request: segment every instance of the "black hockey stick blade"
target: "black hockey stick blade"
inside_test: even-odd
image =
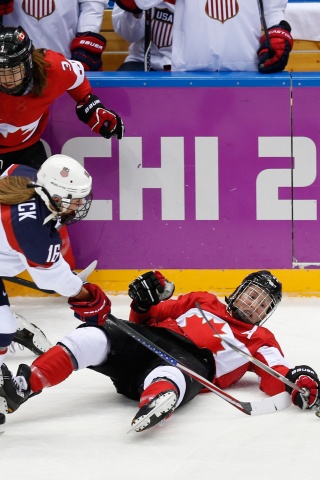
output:
[[[260,401],[252,402],[244,402],[240,401],[223,391],[205,378],[190,369],[177,361],[177,360],[131,327],[129,322],[119,319],[110,314],[108,316],[108,321],[133,338],[171,365],[175,366],[195,380],[227,402],[246,414],[254,416],[275,412],[286,408],[291,405],[291,396],[285,392],[272,397],[269,397]]]

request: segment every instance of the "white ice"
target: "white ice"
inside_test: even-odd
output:
[[[176,411],[163,427],[156,427],[141,433],[134,432],[127,434],[131,421],[137,410],[137,403],[117,394],[109,378],[87,369],[74,373],[63,383],[31,399],[17,411],[7,417],[6,430],[0,437],[0,479],[47,480],[217,480],[294,480],[319,478],[319,455],[320,421],[313,411],[303,412],[293,406],[277,413],[255,417],[247,416],[212,393],[199,395],[187,405]],[[320,373],[320,298],[287,296],[266,325],[275,335],[291,365],[308,364]],[[54,344],[64,335],[78,325],[63,298],[16,298],[11,299],[12,309],[39,326]],[[243,380],[226,391],[243,402],[266,398],[258,389],[256,376],[248,373]],[[31,363],[35,357],[28,350],[18,351],[15,355],[11,354],[5,359],[7,364],[14,373],[20,363]],[[128,318],[129,298],[120,295],[112,297],[114,316]]]

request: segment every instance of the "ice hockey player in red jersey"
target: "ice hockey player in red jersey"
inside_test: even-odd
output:
[[[75,60],[68,60],[61,54],[50,50],[34,49],[32,41],[22,27],[8,27],[0,26],[0,103],[1,107],[0,124],[0,174],[12,164],[24,164],[38,169],[47,157],[45,150],[41,141],[41,136],[47,124],[49,115],[49,107],[56,99],[66,92],[76,101],[76,113],[79,119],[90,126],[92,131],[106,138],[114,137],[121,139],[124,132],[124,127],[121,118],[113,111],[105,108],[97,96],[93,95],[91,86],[85,75],[83,65]]]
[[[144,273],[129,285],[129,295],[132,299],[130,318],[132,327],[187,367],[222,388],[235,384],[247,371],[254,371],[258,376],[260,389],[270,396],[286,391],[291,394],[293,404],[305,410],[318,405],[319,389],[319,379],[313,368],[303,365],[291,368],[286,360],[274,335],[262,325],[276,309],[282,298],[282,285],[269,271],[263,270],[249,274],[223,304],[215,295],[205,292],[194,292],[171,299],[175,286],[158,271]],[[96,320],[94,325],[80,303],[71,301],[76,316],[87,322],[84,325],[67,335],[55,346],[35,360],[31,366],[20,365],[15,378],[5,364],[1,367],[3,385],[0,389],[0,397],[6,405],[6,411],[13,412],[32,394],[38,393],[45,387],[56,385],[65,379],[76,369],[88,367],[111,378],[118,392],[139,401],[139,409],[132,422],[133,427],[138,433],[165,420],[179,407],[191,400],[202,390],[202,386],[175,366],[171,365],[108,321],[104,323]],[[249,361],[222,341],[212,330],[196,307],[198,301],[206,316],[223,337],[243,351],[280,373],[298,386],[300,390],[292,388]]]

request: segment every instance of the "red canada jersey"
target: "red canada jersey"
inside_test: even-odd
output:
[[[19,96],[10,95],[0,92],[0,154],[20,150],[35,144],[40,138],[48,122],[49,108],[56,98],[57,98],[67,91],[76,102],[81,100],[87,95],[91,93],[91,87],[89,82],[85,76],[83,67],[81,63],[66,59],[62,54],[47,49],[45,56],[45,60],[51,65],[47,70],[47,84],[41,96],[37,97],[30,93]]]
[[[259,360],[283,375],[287,373],[290,367],[284,356],[278,343],[273,334],[266,328],[246,323],[235,319],[226,311],[226,305],[219,301],[216,296],[207,292],[192,292],[188,294],[179,296],[176,300],[166,300],[151,308],[147,313],[139,314],[131,310],[130,315],[130,321],[139,324],[143,323],[150,326],[163,327],[177,332],[191,340],[200,348],[208,348],[214,356],[216,368],[214,383],[221,388],[225,388],[237,382],[248,371],[254,371],[260,379],[260,389],[270,396],[284,391],[285,387],[283,383],[249,361],[243,356],[224,343],[209,326],[196,307],[195,302],[199,303],[207,318],[211,322],[222,337],[243,351]]]

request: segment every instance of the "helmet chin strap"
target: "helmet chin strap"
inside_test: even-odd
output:
[[[27,185],[27,188],[41,188],[42,190],[48,198],[51,205],[56,212],[61,213],[61,209],[60,207],[57,203],[52,197],[46,188],[40,185],[38,185],[34,183],[31,183]]]

